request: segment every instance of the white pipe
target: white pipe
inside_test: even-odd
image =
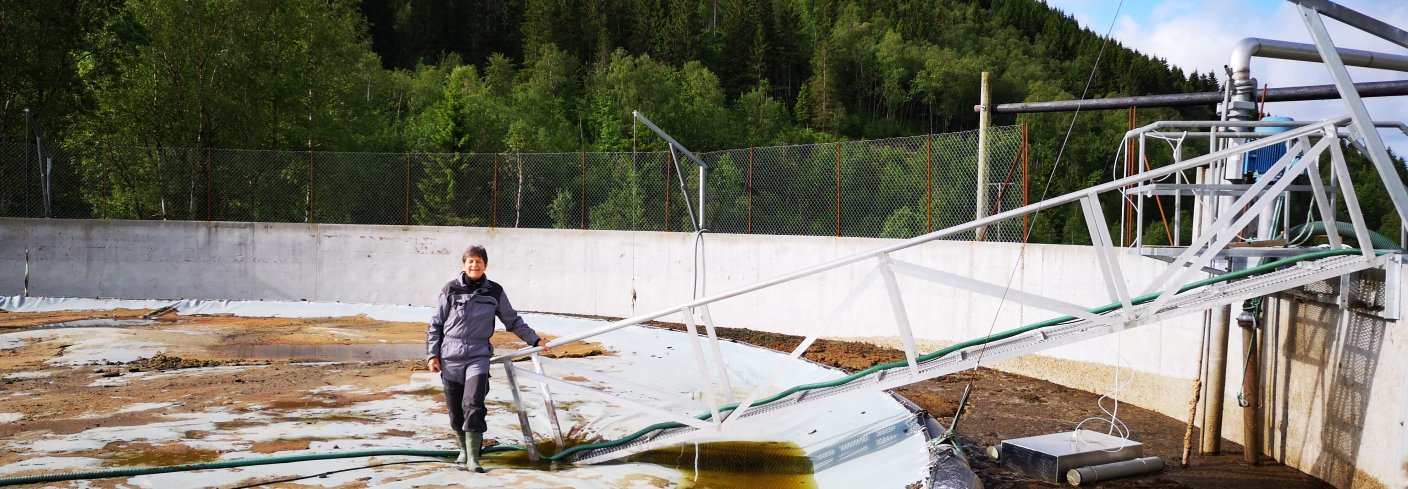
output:
[[[1229,84],[1234,93],[1231,102],[1223,107],[1224,117],[1234,120],[1251,120],[1256,118],[1255,103],[1256,80],[1251,76],[1251,57],[1259,57],[1323,63],[1323,58],[1316,45],[1258,38],[1244,38],[1235,45],[1230,55],[1228,66],[1231,73]],[[1408,72],[1408,56],[1343,48],[1338,48],[1334,51],[1345,65]]]
[[[1233,81],[1251,79],[1250,61],[1252,57],[1258,57],[1313,62],[1323,62],[1315,45],[1311,44],[1256,38],[1245,38],[1238,42],[1232,50],[1229,61]],[[1408,71],[1408,56],[1344,48],[1338,48],[1337,51],[1345,65],[1399,71]]]

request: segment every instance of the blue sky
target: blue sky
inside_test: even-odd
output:
[[[1084,26],[1101,35],[1108,33],[1121,44],[1147,54],[1163,58],[1187,71],[1216,72],[1221,81],[1233,44],[1241,39],[1251,37],[1309,43],[1313,42],[1293,3],[1283,0],[1125,0],[1122,6],[1120,0],[1045,0],[1047,4],[1071,15]],[[1262,84],[1278,87],[1328,84],[1332,82],[1323,65],[1303,62],[1256,58],[1252,62],[1253,76]],[[1339,47],[1408,55],[1408,50],[1330,19],[1325,19],[1327,28]],[[1408,29],[1408,2],[1393,0],[1339,0],[1340,4],[1403,29]],[[1337,101],[1267,103],[1267,112],[1303,120],[1319,119],[1347,114],[1345,107]],[[1408,121],[1408,97],[1365,98],[1366,105],[1374,119]],[[1408,74],[1378,70],[1350,68],[1351,77],[1357,82],[1396,80],[1408,80]],[[1408,155],[1408,139],[1400,131],[1379,132],[1399,156]]]

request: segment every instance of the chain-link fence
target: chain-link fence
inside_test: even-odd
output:
[[[0,190],[0,217],[31,217],[194,220],[674,231],[693,231],[698,205],[699,168],[686,158],[677,173],[667,152],[474,154],[320,152],[166,148],[69,147],[43,155],[31,144],[0,144],[0,166],[7,178]],[[969,221],[978,215],[977,131],[878,140],[724,150],[698,155],[707,163],[704,226],[712,232],[793,235],[908,237]],[[991,128],[986,184],[986,215],[1020,206],[1026,199],[1024,154],[1020,126]],[[1020,241],[1022,221],[989,227],[982,240]],[[47,214],[42,163],[52,162]]]

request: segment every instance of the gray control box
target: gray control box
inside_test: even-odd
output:
[[[998,448],[1000,465],[1056,483],[1065,482],[1067,470],[1076,468],[1122,461],[1142,457],[1144,453],[1143,444],[1103,433],[1086,430],[1078,430],[1003,441]]]

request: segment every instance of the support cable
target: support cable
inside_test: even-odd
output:
[[[1080,109],[1078,105],[1073,114],[1051,170],[1045,183],[1039,201],[1045,201],[1060,164],[1076,122],[1080,113]],[[1111,22],[1104,37],[1081,95],[1081,101],[1087,97],[1094,78],[1098,71],[1099,64],[1113,28],[1115,22],[1124,2],[1121,0],[1116,9],[1114,17]],[[1017,272],[1021,266],[1024,259],[1026,246],[1030,241],[1031,229],[1035,228],[1042,211],[1040,209],[1032,213],[1032,226],[1024,233],[1017,262],[1010,273],[1005,288],[1009,290]],[[1006,302],[1006,293],[1004,292],[987,333],[990,337],[995,327],[1000,313]],[[981,364],[986,348],[986,343],[978,354],[978,358],[971,370],[974,374]]]
[[[1004,288],[1004,293],[995,312],[986,336],[991,337],[1006,301],[1006,297],[1017,272],[1021,268],[1024,261],[1026,248],[1030,241],[1031,229],[1035,228],[1043,210],[1037,210],[1032,215],[1032,225],[1024,232],[1017,259],[1010,273]],[[1045,201],[1049,191],[1080,113],[1079,104],[1073,114],[1051,170],[1045,183],[1039,201]],[[1098,51],[1080,98],[1083,101],[1088,95],[1110,37],[1115,22],[1125,1],[1121,0],[1116,10]],[[984,342],[978,353],[978,356],[971,370],[965,390],[970,389],[990,342]],[[1117,421],[1112,413],[1112,425]],[[960,419],[955,415],[954,424]],[[1116,412],[1119,405],[1116,399]]]

